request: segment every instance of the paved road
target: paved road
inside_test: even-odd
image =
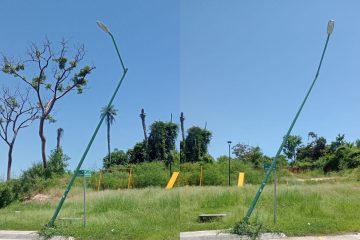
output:
[[[221,231],[212,230],[214,231],[208,231],[186,232],[182,232],[180,235],[180,239],[183,240],[237,240],[242,239],[238,235],[234,235],[226,233],[222,233]],[[263,234],[261,237],[262,240],[360,240],[360,233],[355,233],[353,234],[349,234],[329,236],[317,236],[295,237],[286,237],[285,235]],[[247,238],[242,238],[245,239]]]

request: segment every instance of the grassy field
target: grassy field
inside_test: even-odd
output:
[[[82,225],[82,220],[76,220],[71,222],[62,220],[56,221],[56,228],[51,233],[59,235],[73,236],[79,239],[178,239],[179,233],[179,203],[178,190],[168,191],[158,188],[148,188],[146,189],[122,190],[109,190],[98,192],[89,192],[88,196],[87,213],[87,225],[84,229]],[[43,202],[35,201],[20,203],[13,203],[8,207],[0,210],[0,229],[39,230],[48,222],[54,211],[57,202],[61,194],[60,192],[50,192],[51,199]],[[59,218],[67,218],[82,217],[83,206],[82,201],[82,193],[81,188],[75,188],[66,202],[60,214]]]
[[[82,239],[179,239],[179,231],[185,231],[211,229],[227,229],[243,218],[259,185],[248,185],[243,188],[231,187],[198,187],[190,186],[167,190],[160,188],[150,188],[127,190],[109,190],[97,192],[90,190],[88,196],[88,221],[87,228],[83,229],[81,220],[70,221],[58,220],[54,234],[69,235]],[[340,182],[331,180],[333,182],[299,182],[295,184],[279,184],[278,189],[278,221],[276,225],[273,224],[273,194],[271,185],[266,187],[251,218],[257,217],[264,225],[266,231],[282,232],[289,235],[329,234],[360,231],[360,219],[357,209],[360,209],[360,182],[350,181],[344,181]],[[21,203],[14,203],[4,209],[0,209],[0,229],[39,230],[48,222],[61,195],[62,190],[51,190],[45,194],[50,198],[43,201],[33,200]],[[82,190],[78,186],[73,189],[60,214],[60,218],[82,217]],[[227,213],[226,217],[222,220],[209,223],[198,223],[197,218],[200,213]]]
[[[272,187],[267,186],[261,197],[251,218],[257,217],[264,225],[265,231],[276,232],[282,232],[289,235],[330,234],[345,232],[349,232],[360,231],[360,222],[359,213],[356,209],[360,209],[360,183],[325,183],[290,185],[283,184],[278,186],[277,199],[277,223],[273,225],[273,191]],[[207,187],[203,188],[197,187],[186,187],[181,189],[180,194],[180,210],[181,230],[186,231],[212,229],[224,229],[231,228],[235,222],[243,218],[258,187],[248,185],[241,189],[230,187]],[[197,222],[197,216],[201,213],[226,213],[227,215],[223,220],[209,223],[201,223]]]

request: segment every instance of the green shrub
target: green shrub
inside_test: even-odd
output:
[[[0,208],[6,207],[8,205],[16,198],[16,195],[13,190],[15,183],[15,181],[14,180],[3,183],[0,183]]]
[[[257,216],[253,222],[244,222],[246,223],[241,222],[237,222],[231,230],[231,233],[236,234],[242,236],[246,236],[250,238],[251,240],[255,240],[260,238],[260,233],[262,232],[263,228],[263,224],[259,221]]]
[[[129,162],[128,155],[122,150],[115,149],[112,153],[111,151],[111,162],[108,155],[103,158],[103,167],[106,169],[110,168],[111,166],[116,165],[126,164]]]
[[[5,183],[1,183],[0,188],[0,208],[4,207],[14,201],[18,200],[22,200],[29,199],[33,195],[37,193],[41,192],[50,187],[54,185],[54,180],[56,183],[56,178],[53,176],[61,176],[65,174],[66,169],[69,158],[61,150],[54,150],[49,157],[48,168],[44,169],[41,163],[33,164],[31,168],[23,172],[18,180],[12,180]]]
[[[100,183],[100,189],[115,189],[128,188],[129,174],[131,167],[131,187],[141,188],[151,186],[165,186],[169,178],[169,172],[163,161],[159,162],[146,162],[134,165],[118,165],[102,171],[102,177]],[[100,177],[100,173],[94,173],[90,181],[92,188],[97,189],[98,187]]]

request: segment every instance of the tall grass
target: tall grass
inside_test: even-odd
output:
[[[129,190],[109,190],[98,192],[91,192],[88,194],[87,209],[87,225],[84,229],[82,220],[60,220],[63,218],[81,218],[83,213],[82,193],[81,188],[76,187],[65,203],[60,213],[59,219],[56,223],[56,227],[52,232],[52,234],[73,236],[79,239],[178,239],[179,233],[179,198],[177,190],[171,191],[167,191],[157,188],[153,188]],[[32,202],[15,203],[4,209],[0,209],[0,229],[39,230],[50,220],[56,205],[58,198],[52,198],[52,200],[43,203],[31,201]],[[58,191],[53,194],[57,195]]]
[[[304,183],[297,185],[287,185],[283,184],[278,186],[277,203],[277,223],[273,224],[273,187],[267,186],[261,197],[253,214],[252,218],[257,217],[264,225],[265,231],[278,232],[283,232],[288,235],[332,234],[336,233],[360,231],[360,220],[358,212],[354,210],[360,208],[360,183],[329,183],[315,184],[309,185]],[[243,188],[205,187],[186,187],[181,189],[180,195],[181,229],[185,231],[211,229],[225,229],[233,227],[235,222],[242,220],[257,190],[257,186],[248,185]],[[206,223],[197,223],[197,216],[202,213],[225,213],[228,215],[221,221]]]
[[[131,187],[136,188],[142,188],[152,186],[156,186],[165,187],[170,177],[170,172],[163,162],[148,162],[130,166],[115,166],[103,172],[95,172],[92,176],[90,182],[92,189],[99,189],[123,189],[128,188],[130,169],[131,167]],[[205,163],[185,163],[172,169],[174,171],[181,171],[176,183],[176,186],[184,186],[188,185],[197,186],[200,184],[201,167],[202,169],[202,185],[207,186],[219,185],[224,186],[228,186],[228,162],[221,161],[223,162]],[[241,172],[245,172],[245,182],[248,184],[260,184],[265,174],[264,168],[253,168],[253,166],[236,160],[231,160],[231,169],[230,176],[232,185],[237,185],[239,174]],[[285,169],[279,169],[277,174],[278,178],[277,181],[285,183],[292,175]],[[270,178],[270,182],[272,182],[274,178]]]

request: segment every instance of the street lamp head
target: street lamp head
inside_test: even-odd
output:
[[[329,20],[327,27],[327,34],[329,34],[329,35],[333,32],[335,21],[333,20]]]
[[[233,142],[229,141],[226,143],[230,144]]]
[[[96,22],[99,27],[106,33],[110,34],[110,32],[106,25],[100,21],[98,21]]]

